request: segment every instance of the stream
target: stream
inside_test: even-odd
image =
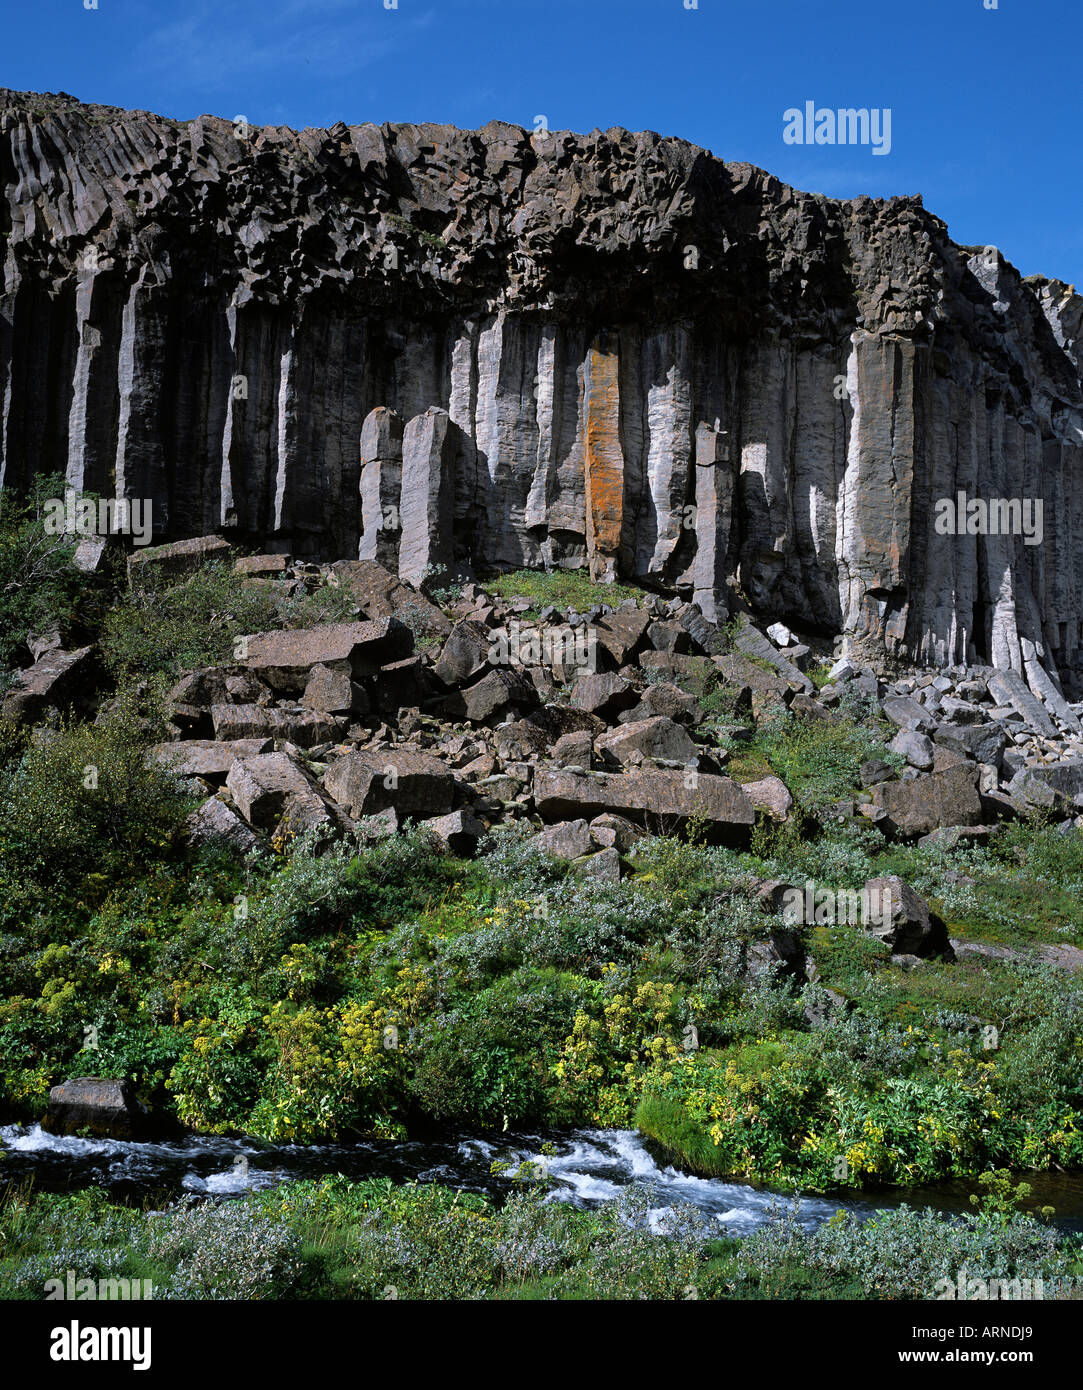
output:
[[[374,1141],[332,1145],[263,1145],[250,1140],[194,1136],[168,1142],[134,1142],[54,1136],[38,1126],[0,1125],[0,1187],[32,1181],[39,1190],[64,1191],[96,1185],[106,1188],[116,1200],[161,1202],[185,1192],[232,1198],[285,1181],[339,1174],[354,1179],[375,1177],[433,1182],[502,1199],[514,1186],[509,1178],[491,1174],[491,1163],[539,1160],[543,1142],[556,1149],[546,1163],[553,1182],[551,1199],[590,1208],[615,1199],[623,1187],[639,1182],[653,1194],[659,1210],[688,1203],[719,1223],[720,1233],[746,1234],[768,1218],[773,1204],[788,1205],[788,1198],[750,1184],[688,1175],[658,1159],[636,1131],[583,1129],[553,1134],[459,1135],[433,1141]],[[863,1215],[904,1204],[952,1213],[966,1211],[974,1183],[960,1182],[927,1187],[801,1198],[801,1223],[810,1230],[841,1208]],[[1058,1228],[1083,1232],[1083,1175],[1034,1174],[1026,1177],[1033,1187],[1033,1205],[1054,1205]]]

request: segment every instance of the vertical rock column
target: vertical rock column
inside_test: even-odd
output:
[[[401,531],[400,506],[403,466],[403,421],[395,410],[377,406],[366,418],[362,428],[360,446],[361,468],[360,489],[361,511],[361,533],[358,554],[359,560],[376,560],[394,573],[398,567]]]
[[[728,614],[726,599],[726,563],[730,540],[734,483],[734,472],[728,433],[701,422],[696,433],[695,505],[696,551],[693,566],[694,602],[709,621],[723,621]]]
[[[123,311],[117,361],[119,408],[115,485],[117,498],[139,499],[150,504],[155,540],[169,534],[169,492],[160,422],[160,403],[166,378],[168,322],[164,297],[155,282],[153,272],[144,267],[137,282],[132,286]]]
[[[116,452],[117,392],[117,353],[123,297],[118,283],[110,276],[88,275],[78,281],[75,296],[75,326],[77,346],[68,429],[67,483],[77,490],[93,490],[106,494],[112,491]]]
[[[911,496],[914,478],[914,345],[904,340],[875,337],[862,332],[854,334],[847,385],[854,411],[840,506],[840,524],[836,541],[839,564],[840,599],[845,629],[859,637],[881,637],[888,610],[888,595],[904,587],[907,577],[910,542]]]
[[[584,372],[585,476],[587,543],[590,575],[593,580],[609,581],[616,578],[623,520],[624,460],[620,437],[619,357],[601,338],[589,349]]]
[[[453,558],[454,479],[451,464],[454,428],[447,411],[433,406],[423,414],[413,418],[406,426],[403,441],[402,482],[400,511],[402,531],[399,549],[399,575],[405,581],[417,584],[430,566],[451,566]]]

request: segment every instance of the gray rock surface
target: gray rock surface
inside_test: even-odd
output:
[[[1019,674],[1060,722],[1079,731],[1065,695],[1080,665],[1083,545],[1073,525],[1083,500],[1082,298],[1061,281],[1022,275],[997,252],[957,246],[917,196],[839,201],[789,188],[766,172],[652,132],[553,132],[547,140],[497,120],[475,132],[431,123],[252,129],[241,139],[232,120],[203,115],[188,121],[0,89],[6,268],[0,303],[0,468],[7,484],[61,470],[73,486],[152,503],[156,543],[219,534],[299,555],[376,557],[408,577],[448,561],[505,569],[554,565],[688,586],[703,617],[726,617],[735,584],[764,618],[847,635],[852,644],[941,667],[980,663]],[[931,524],[937,502],[958,494],[1044,499],[1042,546],[1015,535],[938,534]],[[405,421],[402,475],[396,480],[397,426],[385,410]],[[375,511],[397,507],[402,530],[375,522]]]

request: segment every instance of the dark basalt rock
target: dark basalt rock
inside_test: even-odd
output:
[[[132,1084],[128,1081],[88,1077],[81,1077],[68,1080],[51,1088],[47,1115],[44,1126],[51,1134],[72,1135],[89,1132],[92,1136],[128,1140],[144,1140],[162,1132],[162,1126],[137,1099]]]
[[[727,617],[738,589],[753,611],[936,667],[979,662],[1020,673],[1048,705],[1080,662],[1083,541],[1072,526],[1083,504],[1083,300],[1061,281],[1022,276],[993,248],[958,247],[918,196],[840,201],[790,188],[766,172],[654,132],[536,133],[498,121],[472,132],[434,124],[368,124],[296,131],[202,116],[188,122],[0,88],[5,265],[0,307],[0,466],[9,485],[62,470],[83,488],[152,502],[155,543],[216,535],[291,555],[378,562],[402,576],[554,566],[683,589],[696,603],[679,618],[694,648],[716,654],[722,639],[706,622]],[[1044,500],[1044,565],[1019,536],[938,535],[931,524],[937,502],[960,492]]]

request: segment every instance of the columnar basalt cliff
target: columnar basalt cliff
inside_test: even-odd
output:
[[[296,131],[203,117],[191,122],[0,90],[0,162],[4,279],[0,301],[0,465],[4,485],[63,470],[74,488],[153,500],[156,540],[214,532],[321,558],[377,558],[414,580],[429,566],[580,566],[686,592],[709,617],[723,617],[737,589],[754,610],[931,664],[976,661],[1021,671],[1034,687],[1073,673],[1083,649],[1082,299],[1060,281],[1022,277],[992,248],[958,248],[917,197],[840,202],[793,190],[760,170],[650,132],[533,135],[518,126],[360,125]],[[1043,500],[1043,543],[1006,535],[937,535],[934,504],[963,490],[970,497]]]

